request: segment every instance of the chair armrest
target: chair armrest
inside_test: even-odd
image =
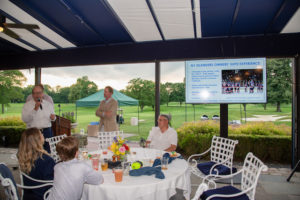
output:
[[[47,200],[51,191],[51,188],[45,192],[43,198],[45,199],[43,200]]]
[[[239,170],[241,171],[238,171],[235,173],[228,175],[224,175],[210,174],[204,177],[202,183],[205,183],[205,181],[210,182],[213,180],[211,179],[217,179],[215,178],[220,179],[224,179],[231,178],[243,172],[243,169]],[[215,182],[214,185],[216,185]]]
[[[196,190],[194,197],[190,200],[198,200],[202,193],[208,189],[208,185],[207,185],[204,183],[203,183],[199,185],[197,189],[197,192]]]
[[[41,180],[35,179],[29,176],[21,171],[20,170],[21,175],[22,175],[31,180],[39,183],[53,183],[53,180]]]
[[[196,157],[200,157],[208,153],[211,149],[211,147],[204,152],[200,154],[194,154],[189,157],[187,161],[189,164],[191,159],[192,162],[196,162],[194,163],[197,164],[197,161],[194,159],[191,158]]]
[[[253,190],[253,189],[255,185],[252,186],[245,190],[235,194],[228,194],[230,195],[226,194],[228,195],[220,194],[215,194],[210,196],[205,200],[209,200],[213,198],[218,197],[228,198],[228,199],[230,198],[239,196],[245,194],[251,190]]]
[[[47,186],[53,186],[53,183],[47,183],[43,184],[34,186],[28,186],[17,184],[17,187],[24,189],[34,189],[41,188]]]
[[[212,171],[215,170],[216,170],[218,176],[219,173],[217,169],[214,169],[215,167],[224,163],[228,161],[230,158],[228,157],[227,159],[219,163],[214,164],[211,168],[209,174],[212,174]],[[232,166],[231,169],[232,170]],[[233,171],[231,171],[231,172],[232,172]]]

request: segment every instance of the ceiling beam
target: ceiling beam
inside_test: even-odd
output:
[[[141,43],[125,44],[103,46],[83,47],[64,49],[29,52],[0,56],[0,69],[23,69],[35,67],[54,67],[92,65],[111,64],[137,63],[161,61],[176,61],[192,59],[234,58],[251,57],[293,57],[300,54],[300,33],[294,33],[292,34],[271,35],[261,36],[246,36],[223,38],[197,39],[165,41]]]

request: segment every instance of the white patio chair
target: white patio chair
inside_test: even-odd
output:
[[[50,143],[49,144],[51,153],[50,154],[52,158],[53,158],[56,163],[60,161],[59,155],[57,154],[56,147],[57,143],[61,141],[64,138],[68,136],[65,134],[63,135],[55,136],[50,138],[46,138],[46,142]]]
[[[232,165],[235,146],[239,143],[237,142],[239,141],[226,138],[215,136],[213,136],[212,140],[211,147],[203,153],[191,155],[188,159],[188,163],[190,164],[190,169],[192,173],[201,178],[203,178],[208,175],[211,174],[217,174],[224,175],[231,174],[235,172],[236,172],[236,168],[233,168],[233,163]],[[200,157],[210,152],[210,162],[198,163],[195,158]]]
[[[13,176],[11,175],[11,178],[4,178],[4,177],[1,171],[0,176],[0,182],[4,189],[6,197],[7,200],[18,200],[19,198],[17,193],[17,189],[14,184]],[[40,188],[47,186],[51,186],[53,185],[53,181],[49,181],[37,180],[32,178],[27,175],[26,176],[32,180],[37,181],[35,182],[41,183],[40,185],[32,186],[27,186],[23,185],[23,182],[21,178],[21,186],[20,184],[16,184],[17,186],[18,187],[22,189],[35,189]],[[3,163],[0,163],[0,165],[3,165],[8,173],[9,170],[10,174],[11,172],[7,166]],[[44,195],[44,199],[46,199],[50,191],[50,188]],[[23,198],[23,190],[22,190],[22,194],[21,199]]]
[[[124,137],[123,131],[114,131],[110,132],[98,132],[99,148],[102,149],[107,149],[107,147],[111,145],[113,141],[113,139],[115,136],[120,137],[123,139]]]
[[[249,152],[246,157],[244,161],[243,168],[239,171],[233,174],[229,175],[219,175],[213,174],[206,176],[199,186],[197,190],[193,199],[191,200],[198,200],[200,196],[201,200],[208,200],[219,197],[220,198],[222,197],[228,199],[236,200],[240,199],[247,200],[245,199],[254,200],[255,197],[256,188],[261,171],[267,171],[268,167],[260,160],[250,152]],[[225,186],[220,188],[216,188],[216,183],[212,180],[216,179],[220,180],[221,179],[225,179],[232,178],[241,173],[241,189],[231,186],[233,185]],[[207,190],[212,183],[213,189]],[[205,183],[207,181],[208,185]]]
[[[21,183],[21,185],[17,184],[17,186],[23,189],[35,189],[47,186],[52,186],[53,184],[53,180],[41,180],[33,178],[26,174],[20,170],[20,166],[19,169],[19,171]],[[40,183],[40,185],[34,186],[25,186],[24,183],[23,177],[27,177],[26,178],[37,183]],[[48,189],[44,195],[44,199],[47,199],[47,197],[50,191],[50,188],[49,191]],[[23,199],[24,190],[22,190],[21,199]]]

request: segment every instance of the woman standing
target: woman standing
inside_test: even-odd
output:
[[[54,174],[54,168],[55,162],[50,156],[47,151],[45,151],[43,147],[44,141],[44,137],[40,131],[36,128],[29,128],[22,133],[21,139],[17,155],[21,171],[26,174],[35,179],[42,180],[53,180]],[[46,186],[46,187],[35,189],[25,189],[23,198],[24,200],[31,199],[31,200],[36,199],[43,199],[44,193],[52,186]],[[30,180],[23,176],[24,185],[29,186],[39,185],[40,184]]]

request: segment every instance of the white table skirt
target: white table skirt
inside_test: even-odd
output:
[[[157,200],[167,200],[171,197],[176,194],[176,188],[183,190],[186,199],[190,199],[190,173],[187,162],[183,159],[176,159],[168,166],[168,170],[163,170],[164,176],[165,174],[165,179],[159,179],[155,178],[155,175],[148,176],[146,175],[136,177],[130,176],[123,176],[123,181],[119,183],[115,182],[114,175],[110,169],[104,172],[101,172],[104,178],[104,183],[100,185],[93,185],[85,184],[82,197],[82,200]],[[132,148],[131,151],[137,152],[136,159],[140,159],[143,157],[151,157],[155,156],[157,150],[149,149],[136,148]]]

